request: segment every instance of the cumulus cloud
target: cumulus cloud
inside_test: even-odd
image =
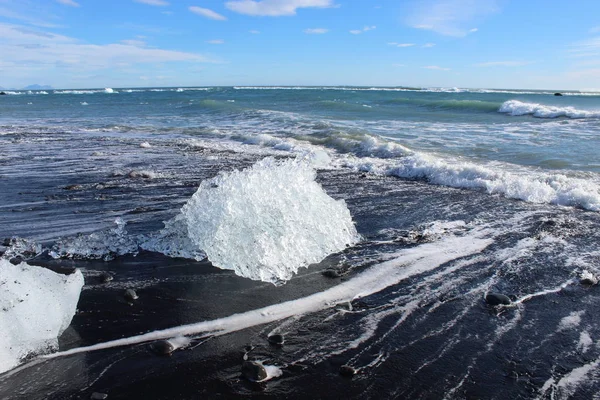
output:
[[[72,0],[57,0],[58,3],[69,6],[76,7],[80,7],[80,4]]]
[[[166,1],[162,0],[134,0],[135,2],[155,6],[166,6],[170,4]]]
[[[188,9],[192,12],[198,15],[200,15],[210,19],[223,21],[228,19],[224,16],[213,11],[209,9],[199,7],[195,6],[188,7],[190,8]]]
[[[308,28],[310,29],[305,29],[303,32],[307,34],[324,34],[328,32],[330,30],[323,28]]]
[[[406,21],[409,26],[419,29],[430,30],[443,35],[458,37],[463,37],[470,33],[476,32],[477,28],[470,29],[467,25],[471,25],[472,21],[477,21],[500,10],[496,0],[414,0],[411,4]]]
[[[361,33],[376,29],[376,26],[365,26],[361,29],[357,29],[348,31],[352,34],[361,34]]]
[[[446,68],[434,65],[430,65],[432,66],[425,66],[421,68],[432,70],[445,71],[449,71],[450,69],[451,68]]]
[[[237,0],[233,1],[229,1],[225,3],[226,7],[232,11],[242,14],[256,16],[288,16],[295,15],[299,8],[328,8],[334,6],[333,0],[262,0],[258,1],[254,0]]]

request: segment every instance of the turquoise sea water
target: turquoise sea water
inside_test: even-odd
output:
[[[596,153],[600,145],[600,93],[566,92],[556,97],[553,92],[496,90],[369,88],[338,87],[330,88],[284,87],[216,87],[211,88],[176,88],[63,90],[28,92],[12,92],[0,98],[0,135],[24,135],[67,134],[77,138],[87,134],[108,133],[113,137],[131,138],[136,136],[164,140],[192,140],[216,143],[223,146],[253,145],[266,150],[294,151],[301,148],[324,149],[339,165],[371,172],[426,180],[442,185],[482,189],[529,201],[573,205],[599,210],[600,161]]]

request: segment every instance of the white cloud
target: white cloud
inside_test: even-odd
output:
[[[600,32],[600,26],[598,26],[591,28],[589,31],[589,33],[596,33]]]
[[[254,34],[260,34],[260,31],[256,30],[250,30],[249,33]]]
[[[376,26],[365,26],[361,29],[352,30],[348,31],[352,34],[361,34],[361,33],[376,29]]]
[[[393,64],[394,67],[405,67],[405,64]]]
[[[307,34],[324,34],[328,32],[329,30],[325,28],[312,28],[308,29],[305,29],[303,32]]]
[[[288,16],[295,15],[298,8],[325,8],[334,7],[333,0],[262,0],[258,1],[254,0],[238,0],[234,1],[229,1],[225,3],[226,7],[231,10],[238,13],[255,16]]]
[[[170,4],[166,1],[162,0],[133,0],[136,2],[154,6],[166,6]]]
[[[528,61],[496,61],[492,62],[487,62],[475,64],[475,66],[480,67],[493,67],[497,66],[512,67],[517,67],[532,64],[532,62]]]
[[[424,48],[430,48],[435,46],[437,44],[433,43],[427,43],[422,46]]]
[[[429,66],[425,66],[421,68],[432,70],[444,71],[448,71],[451,69],[449,68],[444,68],[439,66],[433,65]]]
[[[387,44],[389,45],[402,48],[415,46],[415,44],[413,43],[401,43],[391,42]]]
[[[570,53],[575,57],[593,57],[600,56],[600,37],[596,37],[591,39],[586,40],[575,43],[570,46]]]
[[[223,44],[226,42],[222,39],[217,39],[213,40],[209,40],[205,42],[207,43],[212,44]]]
[[[142,40],[128,39],[130,40],[122,40],[120,43],[131,46],[140,47],[144,47],[146,44],[147,43]]]
[[[0,23],[0,54],[10,54],[10,64],[0,72],[5,80],[17,80],[17,75],[26,80],[42,76],[50,72],[61,75],[66,79],[75,73],[85,75],[97,70],[118,68],[129,65],[156,64],[171,62],[203,63],[216,61],[200,54],[194,53],[146,47],[144,41],[134,40],[126,40],[121,42],[101,45],[82,43],[73,38],[48,32],[33,30],[24,26]],[[31,51],[31,45],[35,45],[35,51]]]
[[[228,19],[224,16],[213,11],[209,9],[199,7],[195,6],[190,6],[189,10],[194,13],[205,17],[210,19],[223,21]]]
[[[72,0],[57,0],[58,3],[69,6],[76,7],[80,7],[80,4]]]
[[[469,30],[465,25],[470,25],[471,21],[477,21],[488,15],[498,12],[499,8],[497,4],[497,0],[414,0],[406,21],[408,25],[418,29],[430,30],[443,35],[459,37],[463,37],[470,33],[477,31],[477,27]]]
[[[30,25],[47,28],[57,28],[62,26],[47,21],[44,19],[48,15],[41,15],[38,11],[37,16],[35,10],[27,10],[23,9],[23,3],[17,3],[12,1],[0,0],[0,17],[6,18],[8,19],[21,21]],[[15,11],[20,8],[23,10]]]
[[[474,33],[478,31],[478,28],[473,28],[468,31],[470,33]]]

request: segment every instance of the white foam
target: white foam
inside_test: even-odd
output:
[[[58,274],[44,268],[31,266],[25,263],[14,265],[7,261],[0,259],[0,374],[18,365],[28,355],[57,349],[58,345],[57,337],[68,327],[75,312],[80,293],[84,283],[83,276],[79,270],[68,276]]]
[[[450,235],[437,242],[425,244],[397,252],[392,259],[373,266],[364,272],[355,277],[327,290],[302,298],[281,303],[214,320],[185,325],[85,347],[77,348],[45,356],[45,358],[51,358],[110,348],[147,342],[152,340],[167,339],[175,336],[210,335],[221,335],[303,314],[311,313],[345,303],[378,292],[407,278],[433,270],[448,262],[480,252],[494,241],[486,237],[489,233],[483,230],[474,230],[460,236]]]
[[[589,110],[582,110],[569,106],[562,106],[562,107],[523,102],[516,100],[509,100],[502,104],[498,112],[505,113],[515,116],[530,115],[540,118],[555,118],[559,117],[580,118],[600,118],[600,110],[593,111]]]
[[[600,366],[600,359],[596,359],[595,361],[585,364],[582,366],[574,369],[565,375],[557,382],[552,378],[545,383],[541,393],[544,394],[550,387],[552,390],[551,398],[555,398],[566,399],[571,397],[577,388],[586,382],[588,375]]]
[[[142,142],[141,144],[140,142],[140,147],[143,148],[150,148],[152,147],[149,142]]]
[[[586,353],[593,344],[593,341],[590,335],[587,331],[583,331],[580,333],[580,337],[578,342],[577,347],[582,353]]]
[[[586,312],[584,311],[580,311],[576,312],[572,312],[567,316],[562,318],[560,322],[558,327],[558,331],[566,330],[575,328],[580,325],[581,321],[581,316]]]
[[[496,165],[492,163],[481,165],[470,162],[445,159],[424,153],[415,153],[399,160],[394,163],[386,162],[376,159],[358,159],[350,157],[343,161],[343,165],[361,170],[412,179],[424,179],[431,183],[446,186],[473,189],[482,189],[491,194],[499,193],[509,198],[522,200],[533,203],[543,203],[581,207],[588,210],[600,211],[600,184],[592,180],[586,180],[555,173],[548,173],[513,167],[512,172],[509,165]]]
[[[276,283],[289,280],[298,269],[320,261],[328,255],[341,250],[359,239],[348,209],[343,200],[337,201],[328,196],[315,179],[316,173],[308,163],[295,160],[278,161],[272,158],[266,158],[246,170],[223,174],[213,179],[202,182],[198,190],[181,210],[188,229],[189,237],[197,247],[205,252],[212,263],[221,268],[234,270],[236,274],[252,279]]]
[[[118,92],[111,88],[105,88],[104,91],[104,93],[110,94],[117,93],[118,93]]]

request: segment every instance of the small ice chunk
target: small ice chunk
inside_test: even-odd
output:
[[[141,144],[140,142],[140,147],[143,148],[150,148],[152,147],[149,142],[142,142]]]
[[[16,258],[27,259],[33,258],[42,253],[42,246],[34,241],[22,238],[15,237],[6,241],[7,248],[1,258],[10,259]]]
[[[96,259],[102,259],[108,262],[118,256],[129,254],[137,255],[139,249],[138,244],[135,238],[130,236],[125,228],[126,223],[122,218],[118,217],[115,221],[116,227],[108,230],[97,232],[87,235],[80,234],[73,237],[69,237],[63,238],[57,241],[49,255],[55,258]]]
[[[17,366],[21,360],[31,354],[47,352],[58,348],[58,338],[69,325],[74,315],[84,281],[82,273],[78,270],[69,275],[62,275],[41,267],[31,266],[23,262],[15,266],[6,260],[0,259],[0,373],[4,372]]]

